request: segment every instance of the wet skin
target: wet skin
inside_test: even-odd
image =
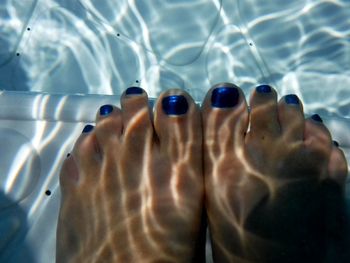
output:
[[[186,105],[186,114],[168,116],[162,108],[162,98],[181,93],[174,90],[162,94],[159,99],[153,117],[149,107],[146,93],[128,95],[124,93],[121,99],[121,110],[115,107],[109,115],[101,116],[101,111],[97,113],[96,128],[92,131],[83,133],[76,143],[70,157],[64,163],[61,174],[62,202],[58,226],[57,262],[186,262],[195,261],[195,252],[200,225],[203,204],[202,147],[200,111],[190,96],[181,92]]]
[[[253,92],[250,101],[250,114],[242,91],[233,84],[221,83],[209,90],[200,110],[190,95],[180,90],[170,90],[162,93],[157,101],[154,112],[148,107],[146,92],[131,95],[124,93],[121,99],[121,109],[114,107],[103,107],[96,115],[96,127],[91,131],[86,130],[78,139],[69,157],[64,161],[60,175],[62,198],[57,234],[57,247],[56,262],[203,262],[202,244],[203,225],[202,214],[207,213],[215,262],[319,262],[324,256],[320,251],[338,234],[339,228],[332,229],[326,225],[340,225],[343,219],[342,205],[347,166],[343,152],[332,144],[331,134],[321,122],[311,119],[304,120],[302,103],[294,97],[283,97],[277,102],[276,90],[263,86]],[[334,202],[340,205],[334,208]]]
[[[212,95],[217,87],[209,91],[202,107],[204,147],[204,166],[206,205],[213,246],[214,262],[322,262],[326,257],[326,249],[335,237],[337,240],[344,230],[344,189],[347,166],[343,152],[332,143],[330,132],[316,116],[305,121],[301,102],[294,96],[282,97],[277,103],[277,92],[268,86],[259,86],[252,94],[250,100],[251,113],[248,113],[247,104],[241,90],[230,84],[220,84],[231,91],[231,97],[236,99],[236,104],[225,107],[213,107]],[[340,252],[343,244],[337,244]],[[229,90],[223,92],[229,94]]]

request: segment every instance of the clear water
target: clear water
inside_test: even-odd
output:
[[[350,132],[350,0],[315,1],[243,0],[238,1],[214,0],[173,1],[147,0],[0,0],[0,89],[4,90],[0,100],[0,152],[1,156],[0,199],[0,234],[0,261],[13,262],[51,262],[54,255],[54,239],[59,199],[57,175],[60,165],[84,125],[93,121],[96,109],[107,101],[118,105],[118,97],[127,86],[139,85],[146,89],[151,98],[155,98],[164,90],[175,87],[184,89],[200,102],[211,85],[224,81],[234,82],[242,88],[248,97],[255,84],[270,83],[277,89],[280,96],[293,92],[303,100],[306,114],[317,113],[324,118],[335,139],[339,141],[349,160]],[[50,196],[44,193],[48,190],[52,191]]]

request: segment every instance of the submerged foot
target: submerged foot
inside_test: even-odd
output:
[[[216,86],[209,91],[202,107],[204,146],[204,169],[207,212],[212,241],[214,262],[322,262],[326,256],[326,248],[332,238],[338,239],[343,217],[341,212],[345,179],[347,172],[346,160],[341,150],[332,144],[331,135],[318,116],[305,120],[301,103],[295,95],[284,96],[278,103],[276,91],[266,85],[259,86],[253,93],[250,102],[251,110],[249,114],[243,92],[233,84],[223,83]]]
[[[146,93],[139,88],[130,88],[121,98],[122,109],[110,106],[102,107],[97,115],[95,128],[87,126],[75,145],[72,153],[64,163],[60,176],[62,199],[57,232],[57,247],[56,262],[187,262],[196,261],[195,252],[201,217],[203,196],[202,161],[202,135],[199,109],[188,94],[178,90],[168,91],[162,94],[157,102],[153,118],[149,108]]]

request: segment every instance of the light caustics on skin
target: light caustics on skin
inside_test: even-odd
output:
[[[66,192],[61,209],[61,217],[75,205],[80,212],[80,218],[70,218],[70,225],[75,226],[74,220],[83,220],[77,225],[78,229],[76,233],[79,242],[72,237],[68,243],[70,233],[61,232],[57,240],[62,240],[62,248],[75,241],[77,248],[73,249],[73,262],[114,262],[118,261],[129,262],[150,262],[156,260],[171,262],[188,261],[188,257],[192,257],[199,223],[201,208],[201,199],[203,187],[200,177],[200,166],[201,139],[196,134],[193,125],[194,121],[188,116],[167,117],[172,129],[169,143],[164,143],[165,138],[156,138],[152,125],[148,126],[144,121],[150,118],[148,108],[143,107],[132,114],[125,125],[121,135],[117,135],[108,141],[109,145],[101,151],[101,167],[97,169],[88,169],[81,164],[79,169],[82,182],[78,191],[81,196],[73,196]],[[111,119],[106,118],[98,121],[96,125],[96,131],[106,126]],[[85,138],[82,138],[80,151],[84,151]],[[84,178],[90,177],[94,181],[84,183]],[[189,115],[193,114],[194,106],[189,109]],[[90,135],[86,135],[85,140],[89,140]],[[137,134],[142,134],[140,139]]]
[[[237,128],[234,132],[234,142],[229,138],[233,135],[230,131],[230,123],[231,119],[227,118],[220,127],[218,131],[216,131],[220,138],[212,138],[216,141],[220,141],[219,148],[214,150],[212,146],[210,146],[210,141],[206,141],[207,148],[211,164],[213,165],[212,170],[208,176],[213,177],[208,180],[213,180],[213,189],[220,189],[215,191],[215,203],[219,206],[218,208],[225,217],[227,221],[231,222],[238,232],[241,240],[244,244],[244,235],[247,234],[244,229],[245,220],[253,206],[258,200],[244,195],[255,194],[257,198],[261,198],[261,195],[257,195],[257,192],[249,193],[249,186],[251,183],[251,179],[255,177],[266,183],[269,189],[274,188],[268,180],[248,162],[244,154],[242,136]],[[215,127],[216,117],[213,113],[208,121],[208,126]],[[235,206],[238,210],[233,211],[232,206],[232,201],[230,197],[234,192],[237,204]],[[235,145],[234,153],[230,153],[226,150],[230,143]],[[229,167],[223,171],[222,167],[228,165]],[[225,184],[223,180],[231,181],[231,183]],[[236,155],[238,159],[232,160],[228,160],[228,158],[235,158]],[[207,129],[214,132],[216,129],[211,128]],[[233,119],[237,118],[237,116],[233,115]],[[239,172],[234,170],[238,168]],[[220,136],[220,134],[225,135],[227,136]],[[239,109],[237,114],[240,113]]]
[[[134,236],[135,230],[129,225],[135,217],[141,216],[141,223],[140,223],[146,236],[148,245],[152,247],[152,249],[157,249],[158,243],[152,237],[152,229],[155,225],[158,231],[162,232],[166,230],[153,222],[156,222],[156,216],[153,211],[152,202],[153,204],[153,198],[151,193],[152,183],[149,176],[152,174],[152,140],[153,135],[151,130],[147,129],[145,132],[145,145],[143,149],[143,158],[140,165],[141,169],[140,176],[140,183],[130,194],[130,190],[122,191],[123,196],[123,209],[125,216],[130,223],[127,223],[128,234],[128,238],[131,244],[135,244],[136,247],[138,237]],[[144,108],[135,114],[124,131],[124,138],[127,139],[129,134],[136,129],[138,129],[138,123],[148,117],[148,109]],[[140,198],[141,215],[136,206],[136,215],[130,215],[130,207],[127,206],[127,201],[137,195],[136,199]],[[123,166],[119,166],[119,174],[124,174],[128,171],[122,171]],[[122,185],[120,189],[131,189]],[[119,177],[123,179],[123,176]],[[122,225],[124,225],[123,221]]]
[[[182,138],[181,131],[184,128],[180,125],[176,125],[174,134],[176,138],[174,142],[184,141],[184,144],[173,144],[173,148],[177,148],[177,152],[178,151],[176,160],[172,164],[173,175],[171,181],[171,186],[172,196],[174,197],[175,205],[179,210],[182,209],[183,204],[189,201],[184,198],[183,193],[179,193],[179,191],[184,182],[183,181],[182,174],[187,173],[188,178],[187,178],[185,183],[194,184],[194,186],[199,177],[200,178],[195,170],[191,166],[187,165],[190,164],[194,153],[192,148],[195,141],[200,138],[194,138],[195,134],[191,131],[191,127],[188,127],[188,130],[185,134],[189,135],[189,138]],[[189,211],[185,211],[183,217],[186,218]],[[170,149],[167,149],[169,153],[174,152]],[[185,196],[189,193],[184,192]]]
[[[247,106],[242,103],[222,121],[222,109],[212,109],[204,129],[206,139],[204,148],[206,157],[206,192],[210,193],[207,202],[209,222],[214,246],[217,250],[216,255],[220,254],[219,260],[236,260],[240,263],[247,256],[245,260],[261,257],[265,251],[282,251],[284,245],[277,240],[263,233],[270,230],[258,229],[263,224],[270,224],[276,220],[259,214],[264,210],[276,213],[281,205],[281,192],[289,191],[303,185],[310,187],[309,183],[316,185],[331,177],[327,174],[327,167],[332,147],[329,132],[322,127],[315,129],[309,126],[317,124],[305,123],[305,138],[293,139],[293,131],[298,124],[295,120],[291,120],[288,130],[282,132],[272,140],[263,136],[257,137],[258,128],[254,126],[255,132],[246,132],[248,117],[245,112]],[[337,164],[344,164],[344,157],[339,154],[333,154]],[[255,119],[259,111],[265,112],[264,106],[254,106]],[[342,178],[337,180],[340,182],[346,174],[345,166],[340,173]],[[253,212],[255,219],[261,222],[257,224],[251,222]],[[274,214],[272,218],[282,216],[291,216]],[[310,192],[314,191],[311,185]],[[288,213],[288,209],[283,211]]]
[[[177,211],[181,212],[178,216],[184,220],[188,217],[186,207],[183,207],[186,199],[179,191],[181,185],[185,179],[186,183],[193,184],[195,181],[194,174],[191,167],[187,167],[190,162],[189,161],[191,146],[194,134],[189,131],[184,134],[189,134],[191,138],[187,140],[181,138],[183,135],[180,129],[180,125],[175,127],[173,144],[169,143],[166,151],[169,155],[175,151],[178,153],[171,157],[175,158],[169,162],[170,167],[168,167],[169,178],[159,180],[166,180],[166,193],[153,190],[152,189],[158,186],[152,185],[152,180],[150,177],[156,176],[157,172],[155,171],[158,167],[152,167],[152,144],[152,133],[150,129],[148,132],[146,143],[143,154],[143,161],[141,166],[143,170],[141,179],[141,183],[137,191],[141,193],[142,197],[141,203],[142,213],[141,217],[143,223],[142,228],[147,230],[141,232],[149,233],[146,238],[153,249],[159,249],[159,242],[156,238],[152,239],[152,231],[156,230],[165,233],[168,231],[167,226],[162,226],[162,222],[158,220],[159,216],[156,210],[152,207],[152,203],[157,201],[157,194],[158,195],[168,195],[163,197],[164,204],[158,204],[158,205],[171,207]],[[141,120],[147,116],[148,112],[145,110],[135,115],[135,116],[128,126],[129,129],[125,131],[125,137],[128,137],[128,130],[131,131],[136,128],[131,123],[136,123],[138,118]],[[136,232],[132,228],[129,232],[130,237]],[[177,141],[186,141],[183,145],[176,144]],[[136,239],[130,238],[130,241],[138,242]],[[159,197],[161,198],[158,202],[162,202],[162,196]],[[178,249],[186,249],[184,246]],[[167,259],[172,260],[169,256]],[[187,176],[191,178],[186,179]],[[192,183],[188,181],[189,179]],[[162,209],[158,211],[163,211]]]

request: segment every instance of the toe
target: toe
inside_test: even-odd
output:
[[[304,137],[304,141],[306,145],[312,148],[319,148],[324,149],[325,152],[330,153],[331,148],[333,143],[332,142],[331,135],[329,131],[325,125],[324,126],[323,121],[321,118],[318,114],[315,114],[305,120]]]
[[[96,139],[96,135],[94,132],[94,127],[91,125],[86,125],[84,128],[82,133],[77,140],[71,152],[67,157],[62,166],[60,174],[60,184],[63,191],[74,186],[76,186],[88,178],[85,177],[86,173],[82,169],[87,166],[94,174],[94,170],[97,174],[99,167],[99,161],[100,157],[98,144]]]
[[[148,160],[152,154],[153,139],[154,133],[151,118],[151,111],[149,107],[147,93],[142,89],[138,87],[130,87],[121,95],[121,101],[123,129],[120,146],[114,144],[115,153],[114,155],[119,156],[119,166],[118,168],[120,181],[123,185],[123,190],[126,192],[133,192],[136,188],[138,192],[142,181],[147,177],[146,170],[149,169],[149,165]],[[136,194],[134,198],[135,202],[130,202],[129,206],[140,205],[139,200],[139,194]]]
[[[278,119],[277,98],[277,94],[274,89],[267,85],[261,85],[256,88],[252,94],[250,101],[251,112],[250,115],[250,128],[249,137],[262,139],[263,140],[271,138],[272,139],[280,135],[281,129]]]
[[[247,104],[242,90],[233,84],[227,83],[219,83],[211,88],[208,92],[202,104],[202,114],[204,137],[205,152],[214,154],[218,156],[224,153],[231,152],[236,147],[240,147],[244,141],[244,137],[248,126],[248,113]]]
[[[100,151],[102,155],[107,155],[110,151],[112,154],[120,142],[120,138],[122,131],[122,115],[120,109],[112,105],[102,105],[96,115],[96,127],[95,131]]]
[[[124,130],[123,131],[123,145],[126,157],[133,160],[133,162],[137,163],[141,163],[146,153],[145,151],[148,151],[153,138],[153,127],[151,117],[151,109],[149,108],[148,99],[147,93],[142,89],[138,87],[130,87],[122,94],[121,99],[122,113]]]
[[[72,155],[70,155],[65,159],[61,168],[59,179],[60,179],[60,187],[63,195],[65,195],[65,193],[70,192],[74,185],[77,185],[79,178],[79,171],[77,166]]]
[[[173,159],[172,162],[176,162],[185,158],[194,158],[194,162],[197,163],[201,160],[201,154],[202,134],[200,112],[198,107],[190,95],[182,90],[174,89],[173,90],[169,90],[161,94],[155,106],[154,119],[154,126],[159,139],[159,144],[161,152],[166,153]]]
[[[313,159],[315,163],[319,168],[319,171],[323,171],[325,173],[320,175],[323,180],[327,175],[328,170],[327,168],[332,148],[332,140],[331,135],[329,131],[325,125],[324,125],[322,120],[319,115],[316,114],[305,120],[304,137],[304,144],[306,148],[314,157]]]
[[[296,95],[290,94],[292,95],[287,95],[281,98],[278,105],[278,118],[280,123],[281,129],[284,139],[286,143],[297,141],[302,141],[304,133],[304,122],[303,107],[301,102]]]
[[[343,190],[344,192],[345,190],[345,184],[348,172],[348,170],[347,161],[343,152],[339,147],[338,143],[334,141],[333,146],[331,152],[328,168],[330,178],[332,179],[340,185]]]

